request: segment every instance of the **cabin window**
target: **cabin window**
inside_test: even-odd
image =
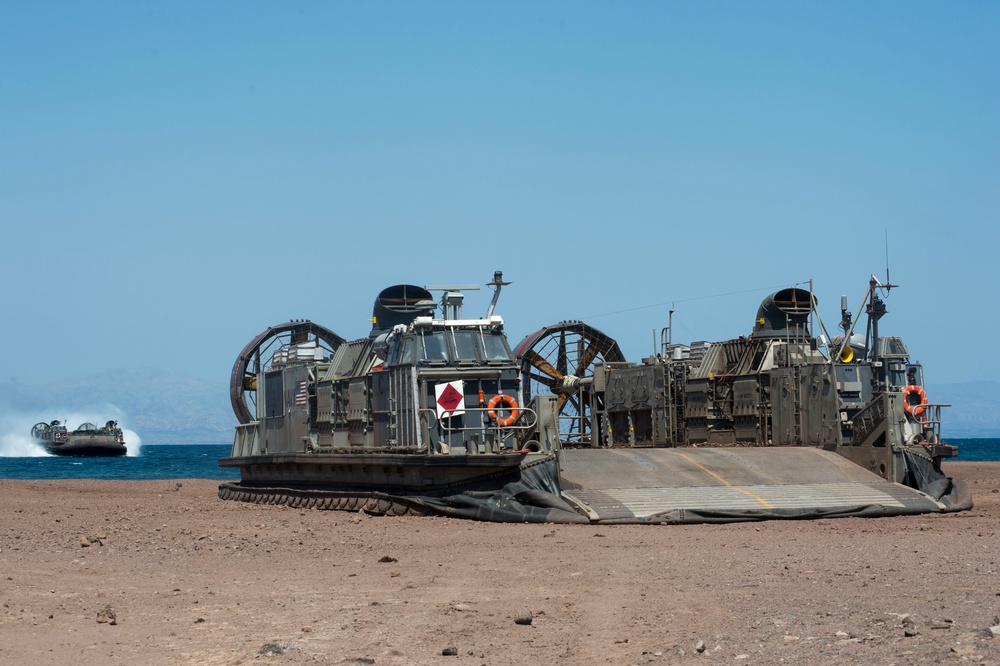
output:
[[[398,362],[402,364],[412,364],[416,362],[416,354],[417,346],[414,339],[408,338],[403,341],[398,356]]]
[[[476,331],[465,329],[458,329],[454,331],[454,337],[458,360],[463,361],[477,361],[475,338]]]
[[[499,360],[510,360],[511,354],[504,337],[502,334],[484,332],[483,339],[486,352],[486,359],[490,361]]]
[[[426,333],[421,337],[424,347],[424,358],[429,361],[447,361],[449,358],[447,348],[447,344],[444,331],[435,331]]]
[[[886,358],[907,358],[909,355],[907,347],[900,337],[887,336],[879,339],[879,356]]]

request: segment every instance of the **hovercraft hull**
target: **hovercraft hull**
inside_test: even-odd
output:
[[[127,454],[127,447],[119,442],[114,436],[76,436],[72,435],[63,443],[46,443],[45,448],[50,454],[60,456],[87,457],[112,457],[123,456]]]

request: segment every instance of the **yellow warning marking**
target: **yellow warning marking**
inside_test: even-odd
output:
[[[768,508],[775,508],[769,503],[757,495],[732,484],[714,472],[683,454],[673,449],[666,449],[671,453],[678,455],[727,486],[756,500]]]

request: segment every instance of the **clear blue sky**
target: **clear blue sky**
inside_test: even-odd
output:
[[[882,331],[904,336],[933,384],[1000,378],[1000,355],[996,351],[1000,190],[1000,4],[993,2],[629,2],[118,2],[21,2],[0,3],[0,224],[3,230],[3,376],[37,384],[98,370],[153,366],[223,382],[243,344],[269,325],[308,317],[351,339],[366,335],[373,296],[391,284],[485,283],[498,268],[512,282],[499,303],[512,343],[543,325],[580,318],[618,339],[630,361],[648,354],[675,301],[675,341],[718,340],[749,333],[759,301],[776,288],[812,279],[827,327],[836,325],[842,293],[855,311],[871,274],[885,276],[886,236],[893,289]],[[490,292],[469,297],[466,315],[484,313]]]

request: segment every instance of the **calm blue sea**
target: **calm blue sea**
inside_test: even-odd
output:
[[[113,480],[144,480],[189,478],[227,480],[240,478],[238,470],[218,467],[219,458],[227,456],[230,450],[230,444],[212,445],[143,445],[137,455],[115,458],[78,458],[51,456],[19,457],[0,457],[0,478],[23,479],[91,478]],[[1000,438],[983,439],[955,439],[948,442],[959,447],[959,461],[1000,461]]]
[[[19,479],[43,479],[88,478],[115,480],[145,480],[185,478],[230,480],[239,478],[239,469],[218,467],[218,459],[229,455],[231,444],[212,445],[141,445],[138,454],[112,458],[79,458],[42,455],[31,457],[0,457],[0,478]]]
[[[955,460],[962,461],[1000,461],[1000,438],[973,438],[968,439],[947,439],[947,443],[957,446],[959,450],[959,455]]]

